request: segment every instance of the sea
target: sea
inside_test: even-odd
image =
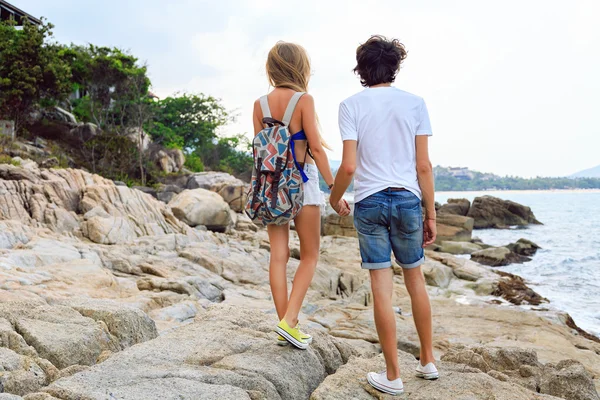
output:
[[[490,195],[503,199],[511,200],[530,207],[537,218],[544,225],[531,225],[525,228],[473,230],[473,236],[478,237],[488,244],[498,246],[514,242],[520,238],[527,238],[542,247],[530,262],[498,268],[525,278],[530,287],[549,300],[552,308],[568,312],[573,318],[577,325],[590,333],[600,336],[600,190],[582,191],[496,191],[474,192],[435,192],[436,201],[443,204],[450,198],[465,198],[471,201],[477,196]]]

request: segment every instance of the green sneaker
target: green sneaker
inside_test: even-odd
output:
[[[303,337],[303,335],[297,327],[293,328],[289,326],[285,320],[281,320],[277,327],[276,332],[288,342],[300,349],[304,350],[308,348],[309,344]]]
[[[277,340],[277,344],[281,346],[285,346],[289,344],[289,343],[285,338],[280,335],[278,335]],[[302,337],[309,345],[312,341],[312,336],[308,334],[304,333],[300,331]]]

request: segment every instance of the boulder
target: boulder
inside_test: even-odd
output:
[[[90,318],[96,321],[102,321],[106,326],[111,335],[115,337],[119,343],[122,349],[156,338],[158,334],[154,321],[145,313],[140,309],[130,306],[124,305],[116,301],[111,300],[78,298],[64,301],[60,303],[69,306],[81,314],[82,316]]]
[[[229,174],[222,172],[203,172],[196,173],[189,177],[187,184],[187,189],[195,189],[200,188],[212,191],[222,196],[223,198],[235,212],[243,212],[246,201],[246,195],[249,185]]]
[[[547,364],[545,369],[541,375],[539,383],[539,388],[541,393],[545,393],[568,400],[600,400],[600,397],[596,389],[591,375],[584,367],[581,363],[575,360],[563,360],[556,364]]]
[[[506,247],[491,247],[486,249],[481,250],[471,253],[471,260],[472,260],[481,264],[487,265],[495,267],[508,265],[514,263],[522,263],[530,260],[530,258],[514,253]]]
[[[477,244],[469,242],[446,241],[442,241],[439,248],[436,250],[438,251],[446,253],[458,255],[459,254],[471,254],[482,249],[482,247]]]
[[[230,213],[230,207],[221,196],[214,192],[203,189],[196,189],[192,190],[186,190],[174,197],[168,205],[175,216],[188,225],[194,227],[202,224],[211,230],[223,232],[231,225],[232,221]]]
[[[103,362],[72,376],[59,379],[43,390],[48,394],[61,398],[105,398],[107,387],[115,398],[126,398],[131,400],[188,398],[193,399],[281,399],[282,392],[288,400],[306,400],[328,374],[333,373],[346,361],[348,356],[355,354],[347,343],[340,342],[321,332],[313,332],[313,344],[305,351],[298,351],[290,348],[275,345],[276,337],[272,330],[276,321],[274,317],[248,308],[219,305],[212,305],[192,323],[166,333],[153,340],[133,346],[126,351],[115,354]]]
[[[148,150],[149,158],[163,173],[168,174],[180,172],[183,168],[185,161],[185,156],[180,149],[168,149],[156,144],[150,145]]]
[[[134,228],[126,218],[120,217],[104,217],[96,216],[87,220],[83,226],[83,232],[85,236],[95,243],[108,244],[128,243],[137,237]]]
[[[438,261],[451,268],[452,268],[454,274],[457,278],[469,281],[476,281],[483,278],[490,279],[494,278],[498,279],[498,275],[491,270],[489,268],[467,259],[452,256],[448,254],[429,251],[426,251],[426,258]]]
[[[465,368],[465,365],[446,361],[438,362],[438,367],[443,377],[434,383],[416,377],[411,373],[403,373],[402,378],[404,382],[405,397],[414,400],[465,400],[470,399],[521,400],[558,400],[558,398],[539,394],[522,387],[495,379],[489,375],[474,368]],[[370,386],[366,379],[367,372],[377,372],[385,369],[384,357],[380,356],[369,358],[351,357],[348,363],[339,368],[337,372],[328,376],[311,395],[310,400],[366,400],[390,398]],[[400,350],[398,356],[401,371],[413,371],[418,361],[413,356]]]
[[[71,113],[58,106],[54,106],[53,108],[48,108],[43,111],[43,116],[47,119],[76,125],[77,123],[76,117]]]
[[[596,390],[592,377],[585,369],[581,363],[575,360],[563,360],[556,364],[549,363],[545,365],[538,361],[537,354],[532,350],[508,347],[460,346],[451,347],[442,357],[442,361],[462,364],[481,371],[498,380],[517,384],[532,391],[569,400],[599,400],[600,398]]]
[[[45,371],[36,361],[37,357],[29,357],[21,355],[7,348],[0,347],[0,391],[10,393],[14,395],[23,395],[37,391],[48,383]],[[5,399],[11,399],[11,397],[3,397],[0,393],[0,400]],[[19,399],[22,397],[13,397]]]
[[[470,242],[474,223],[473,218],[451,214],[438,214],[436,223],[437,231],[437,237],[436,242],[440,243],[445,240],[454,241],[463,241]]]
[[[504,200],[488,195],[475,198],[468,212],[468,216],[474,219],[474,229],[495,228],[507,228],[511,226],[525,226],[529,224],[541,224],[535,217],[530,208],[509,200]]]
[[[422,264],[422,269],[427,285],[434,286],[442,288],[447,288],[454,275],[452,268],[449,267],[439,262],[427,259],[423,265]]]
[[[353,218],[354,205],[351,204],[351,214],[343,217],[337,214],[329,204],[327,204],[325,212],[322,218],[322,235],[327,236],[338,236],[357,237],[358,235],[354,225],[354,216]]]
[[[87,142],[102,132],[97,125],[90,123],[85,123],[80,125],[70,130],[70,135],[78,139],[83,142]]]
[[[525,256],[533,256],[541,247],[529,240],[522,238],[520,238],[516,243],[512,243],[506,246],[508,249],[517,254]]]
[[[142,128],[137,127],[133,127],[127,129],[124,135],[126,137],[134,143],[135,143],[138,148],[143,152],[147,151],[152,143],[152,139],[150,137]]]
[[[467,216],[468,212],[470,208],[470,200],[462,198],[464,199],[448,199],[448,203],[443,205],[436,209],[438,214],[451,214],[463,216]]]
[[[46,159],[39,164],[39,167],[42,168],[53,168],[58,166],[59,164],[59,160],[55,157],[51,157],[47,159]]]
[[[62,306],[50,306],[27,303],[9,303],[0,304],[0,316],[9,320],[16,330],[30,346],[34,348],[39,356],[49,361],[55,366],[60,369],[78,364],[83,365],[94,365],[103,351],[115,351],[119,350],[118,344],[113,341],[105,325],[83,316],[73,309]]]
[[[20,220],[23,224],[33,227],[45,227],[57,232],[72,232],[80,229],[101,243],[114,243],[115,237],[119,240],[127,240],[132,237],[173,233],[187,233],[190,229],[176,219],[166,205],[139,191],[116,185],[110,180],[80,170],[70,169],[34,169],[30,170],[9,165],[0,165],[0,219]],[[108,219],[104,221],[95,220],[90,223],[83,218],[86,213],[96,208],[105,212],[93,215]],[[112,229],[123,229],[123,232],[111,232]]]

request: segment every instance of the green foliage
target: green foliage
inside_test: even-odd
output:
[[[236,135],[238,136],[219,138],[216,143],[212,142],[197,150],[201,157],[207,165],[214,169],[236,175],[245,175],[249,176],[251,173],[253,158],[250,153],[251,143],[245,135]]]
[[[204,170],[204,165],[201,158],[195,153],[191,153],[186,155],[185,166],[188,169],[193,172],[203,172]]]
[[[0,164],[12,164],[12,157],[11,157],[8,155],[4,154],[0,154]]]
[[[217,137],[216,133],[218,128],[229,122],[228,113],[219,101],[213,97],[200,94],[177,94],[173,97],[168,97],[163,100],[154,103],[153,112],[153,123],[149,124],[148,131],[156,143],[162,144],[175,142],[182,143],[182,148],[195,150],[211,143]]]
[[[138,149],[135,143],[125,137],[112,134],[100,134],[85,143],[83,150],[84,159],[94,173],[101,171],[103,176],[110,179],[126,181],[128,177],[136,177],[138,173]]]
[[[62,56],[69,60],[73,76],[71,89],[77,88],[87,94],[83,100],[77,101],[73,104],[77,116],[85,122],[92,122],[104,129],[117,132],[132,126],[139,126],[135,105],[148,104],[147,94],[151,83],[147,75],[147,67],[139,64],[137,58],[117,48],[101,47],[90,44],[86,46],[62,46],[61,51]]]
[[[71,88],[70,80],[71,76],[71,70],[59,46],[46,40],[52,36],[53,25],[46,23],[36,25],[25,21],[22,30],[17,30],[12,22],[0,22],[0,117],[14,120],[17,132],[23,130],[23,125],[29,122],[32,113],[38,105],[48,106],[53,105],[67,97]]]
[[[153,121],[145,126],[155,142],[171,148],[180,148],[186,152],[186,167],[194,171],[202,171],[205,167],[234,174],[247,176],[251,173],[252,159],[250,152],[250,141],[243,135],[237,135],[229,137],[218,137],[218,129],[227,124],[230,120],[229,114],[219,100],[202,94],[182,94],[153,103]]]
[[[501,177],[493,174],[486,174],[471,170],[467,176],[457,177],[452,175],[448,169],[439,166],[434,168],[435,182],[435,187],[437,191],[468,191],[491,190],[539,190],[562,189],[585,189],[600,188],[600,178],[578,178],[574,179],[563,177],[547,177],[525,178],[510,176]]]

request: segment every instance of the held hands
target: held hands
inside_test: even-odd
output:
[[[350,207],[347,201],[343,199],[341,199],[338,203],[334,205],[332,204],[333,209],[341,216],[346,216],[350,214]]]
[[[346,216],[350,214],[350,207],[347,201],[343,199],[341,199],[337,202],[333,202],[331,198],[330,199],[330,204],[335,211],[341,216]]]

